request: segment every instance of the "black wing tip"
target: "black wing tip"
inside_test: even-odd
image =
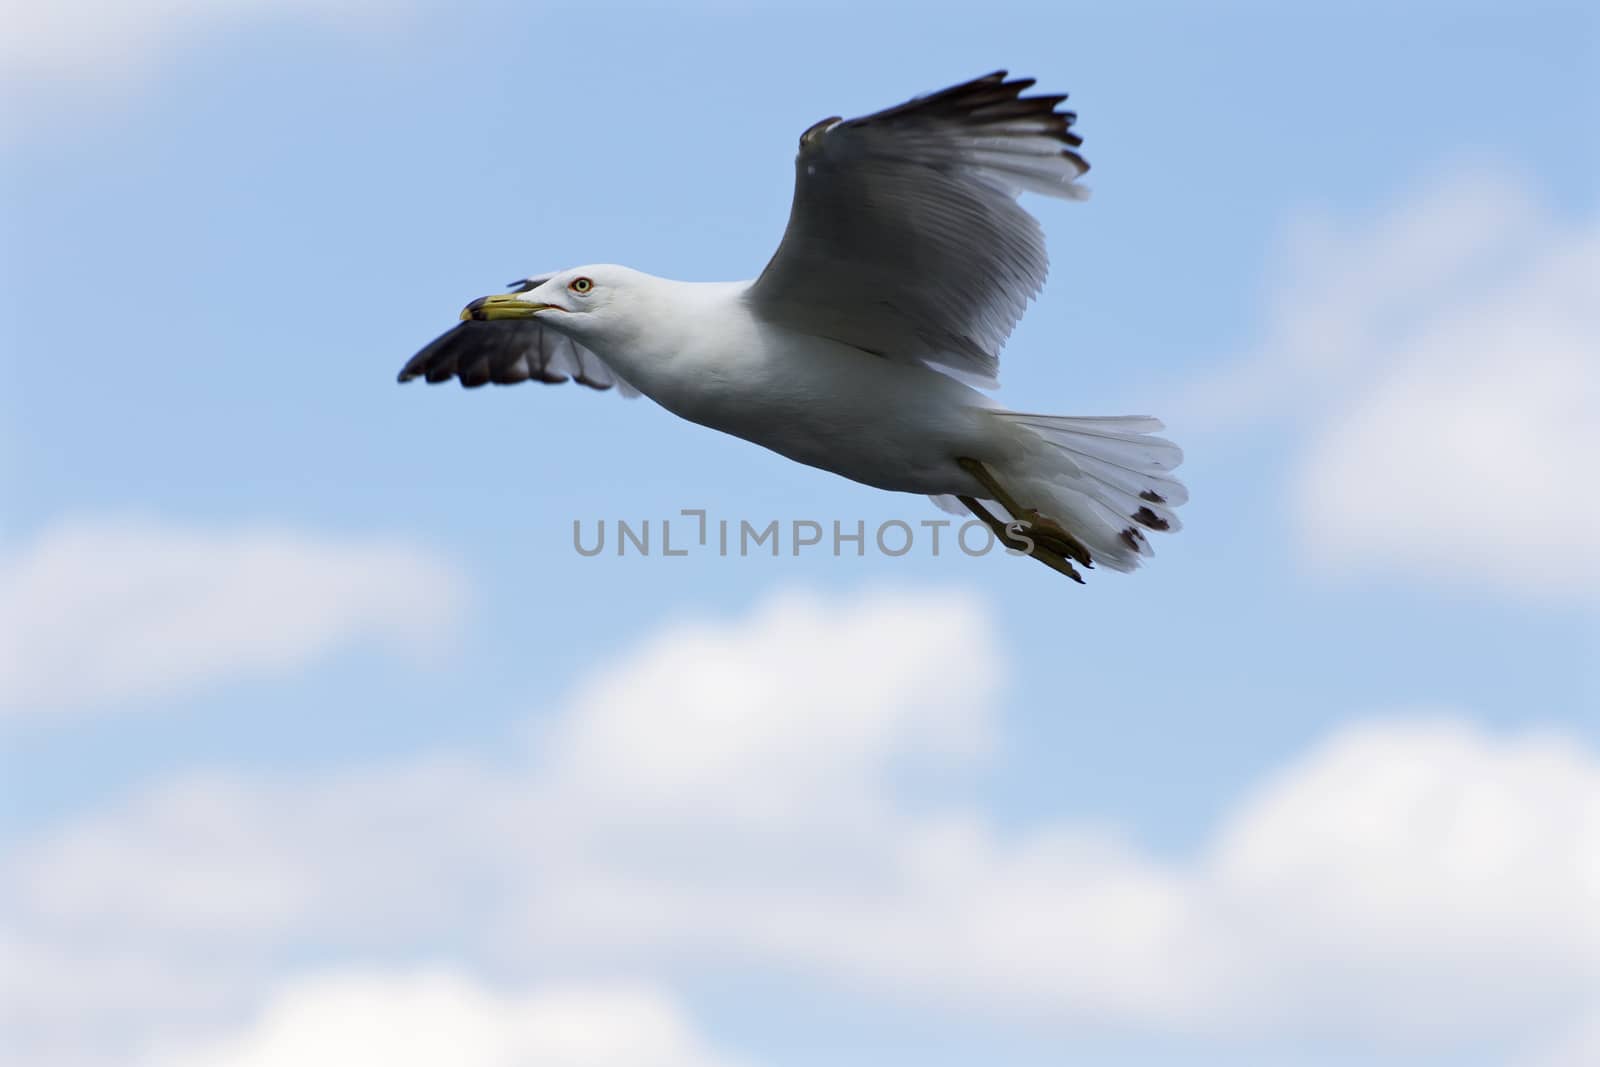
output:
[[[998,89],[1014,100],[1022,98],[1022,94],[1038,84],[1038,79],[1030,76],[1011,77],[1009,70],[999,69],[986,74],[970,79],[927,94],[919,99],[932,99],[979,93],[986,94]],[[1025,99],[1030,103],[1046,104],[1051,108],[1069,98],[1067,93],[1039,94]]]
[[[1005,69],[997,69],[985,74],[981,75],[937,91],[931,95],[950,92],[963,91],[978,87],[989,87],[1005,84],[1010,72]]]
[[[1038,83],[1033,77],[1012,78],[1007,70],[1001,69],[939,90],[918,96],[902,104],[848,122],[843,125],[854,126],[901,118],[916,113],[942,119],[984,124],[999,124],[1018,119],[1050,123],[1041,133],[1047,133],[1073,149],[1082,145],[1082,138],[1070,130],[1079,116],[1072,110],[1057,110],[1070,96],[1066,93],[1043,93],[1029,96],[1024,94]],[[827,131],[819,124],[806,132],[808,136]]]
[[[557,371],[532,358],[528,341],[517,341],[518,332],[510,324],[471,320],[459,323],[425,346],[406,363],[397,375],[397,382],[404,384],[419,378],[433,386],[456,379],[463,389],[476,389],[486,385],[508,386],[530,381],[548,385],[559,385],[572,381],[598,392],[610,391],[615,383],[584,373],[571,375]]]
[[[401,384],[406,384],[426,374],[431,351],[435,348],[437,342],[433,342],[410,358],[398,373],[396,380]]]
[[[898,105],[845,121],[833,116],[815,123],[804,131],[798,141],[801,154],[819,147],[835,128],[860,128],[902,119],[922,117],[977,126],[1002,125],[1017,119],[1040,124],[1036,134],[1050,137],[1069,147],[1065,154],[1083,174],[1089,170],[1088,163],[1074,149],[1082,146],[1083,138],[1071,130],[1078,117],[1075,111],[1058,109],[1070,96],[1066,93],[1022,95],[1038,83],[1033,77],[1011,78],[1008,70],[1000,69],[957,84],[917,96]]]

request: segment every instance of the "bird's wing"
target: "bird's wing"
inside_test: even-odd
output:
[[[1070,130],[1076,115],[1057,109],[1065,95],[1022,96],[1034,79],[1011,79],[1003,70],[858,119],[820,121],[801,136],[791,214],[781,245],[747,295],[754,311],[771,321],[845,343],[886,358],[925,363],[979,384],[994,385],[1000,348],[1046,277],[1047,257],[1041,227],[1016,201],[1022,190],[1081,200],[1088,190],[1074,183],[1089,167],[1076,150],[1082,140]]]
[[[531,380],[554,385],[571,380],[599,391],[615,388],[623,396],[634,396],[638,393],[588,349],[533,319],[516,320],[463,321],[431,342],[412,357],[400,372],[397,379],[402,383],[420,377],[433,384],[456,378],[464,388],[472,388],[488,384],[509,385]]]
[[[512,320],[467,320],[448,330],[410,358],[397,377],[402,384],[420,376],[432,384],[456,378],[465,389],[490,384],[509,385],[531,380],[547,384],[560,384],[570,380],[596,390],[616,389],[623,397],[640,395],[595,354],[562,333],[547,328],[536,319]],[[510,285],[514,291],[527,291],[549,279],[547,275],[530,277]]]

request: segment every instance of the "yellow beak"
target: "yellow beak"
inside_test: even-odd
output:
[[[463,321],[474,320],[484,321],[489,320],[522,319],[531,317],[537,312],[553,306],[548,304],[526,301],[518,298],[518,294],[498,294],[480,298],[470,302],[462,311],[459,318]]]

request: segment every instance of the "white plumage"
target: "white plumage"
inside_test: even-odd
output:
[[[1006,412],[972,386],[995,384],[1000,348],[1044,280],[1047,264],[1040,226],[1016,202],[1021,190],[1080,200],[1087,192],[1075,182],[1087,169],[1060,96],[1022,96],[1033,83],[1000,72],[855,120],[824,119],[802,135],[793,208],[783,242],[759,278],[747,282],[686,284],[611,265],[585,266],[526,279],[514,292],[472,302],[459,325],[414,356],[399,377],[474,384],[574,380],[593,387],[638,391],[685,419],[744,438],[797,461],[879,488],[952,498],[999,529],[1009,517],[1028,526],[1036,558],[1076,578],[1072,562],[1129,570],[1150,553],[1146,530],[1176,530],[1186,491],[1169,473],[1182,459],[1151,417],[1069,418]]]

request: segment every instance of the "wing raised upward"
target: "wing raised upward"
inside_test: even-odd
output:
[[[1016,201],[1022,190],[1078,200],[1089,194],[1074,181],[1087,171],[1071,112],[1056,110],[1066,95],[1022,96],[1034,79],[1009,79],[1003,70],[858,119],[824,119],[801,135],[791,216],[779,249],[746,295],[754,310],[771,321],[851,345],[887,358],[931,365],[981,385],[995,384],[1000,349],[1047,275],[1047,257],[1041,227]]]

